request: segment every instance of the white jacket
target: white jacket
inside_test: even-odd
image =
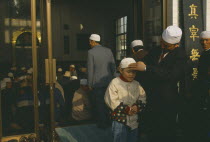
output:
[[[104,99],[105,99],[105,102],[108,106],[110,108],[113,110],[114,110],[123,102],[124,105],[127,105],[131,107],[137,100],[141,100],[144,103],[146,103],[146,95],[144,90],[137,81],[127,82],[123,81],[118,77],[114,79],[113,79],[109,85],[106,91]],[[126,117],[127,121],[126,125],[127,125],[133,129],[137,128],[138,126],[138,121],[137,123],[138,117],[137,113],[136,115],[129,116],[127,115]]]

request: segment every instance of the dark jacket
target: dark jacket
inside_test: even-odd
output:
[[[210,69],[210,50],[206,51],[203,51],[199,60],[198,67],[198,80],[197,89],[198,89],[197,91],[199,95],[196,96],[199,98],[197,98],[200,102],[201,104],[201,108],[205,103],[207,101],[204,101],[208,98],[208,100],[210,97],[209,98],[207,97],[209,96],[210,82],[210,73],[209,75]]]
[[[209,76],[210,68],[210,50],[206,51],[203,51],[199,60],[198,69],[198,79],[202,81],[205,85],[206,87],[206,84],[209,88],[210,82],[210,74]]]
[[[178,94],[178,87],[177,83],[183,79],[185,74],[185,69],[187,61],[187,58],[185,50],[181,47],[179,47],[171,51],[159,62],[159,59],[161,54],[161,50],[159,48],[150,58],[150,62],[151,63],[146,66],[146,72],[149,80],[149,84],[146,85],[150,88],[151,97],[151,101],[155,108],[156,107],[161,107],[161,109],[168,109],[176,107],[176,105]]]

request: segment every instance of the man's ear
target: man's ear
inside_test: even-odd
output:
[[[179,43],[175,44],[176,49],[178,46],[179,48]]]
[[[122,74],[123,69],[119,67],[119,72]]]
[[[135,54],[135,51],[132,49],[134,48],[131,49],[133,54]]]

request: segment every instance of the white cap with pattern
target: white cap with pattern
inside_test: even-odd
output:
[[[137,62],[132,58],[123,58],[125,59],[121,60],[120,64],[120,68],[126,68],[130,65],[128,64],[135,63]]]
[[[88,39],[99,42],[100,40],[100,36],[97,34],[91,34],[90,38]]]
[[[142,40],[135,40],[131,42],[131,48],[138,46],[143,46],[143,44]]]
[[[173,26],[169,26],[163,31],[162,36],[163,40],[168,43],[172,44],[176,44],[180,42],[182,35],[182,31],[178,26],[172,25]]]

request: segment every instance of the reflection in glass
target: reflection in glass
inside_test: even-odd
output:
[[[32,88],[33,88],[32,83],[32,71],[33,73],[32,64],[31,37],[31,7],[30,0],[1,0],[0,5],[4,5],[3,9],[0,9],[0,13],[3,20],[0,26],[0,29],[4,38],[1,40],[0,45],[3,46],[3,50],[1,50],[2,55],[0,60],[1,62],[0,66],[2,70],[0,71],[1,96],[2,120],[3,136],[16,135],[27,133],[34,133],[34,98]],[[15,48],[19,46],[24,47],[31,47],[29,48],[24,48],[24,51],[19,52],[17,48]],[[11,58],[16,59],[22,59],[22,61],[14,63]],[[37,23],[40,30],[40,19]],[[37,38],[38,45],[41,38]],[[2,64],[2,60],[6,62],[6,64]]]
[[[161,8],[162,10],[161,1],[159,0],[145,0],[145,6],[143,7],[147,7],[144,10],[144,27],[143,31],[144,35],[144,44],[146,48],[150,49],[154,47],[155,46],[159,46],[160,43],[159,38],[162,32],[162,22]]]

